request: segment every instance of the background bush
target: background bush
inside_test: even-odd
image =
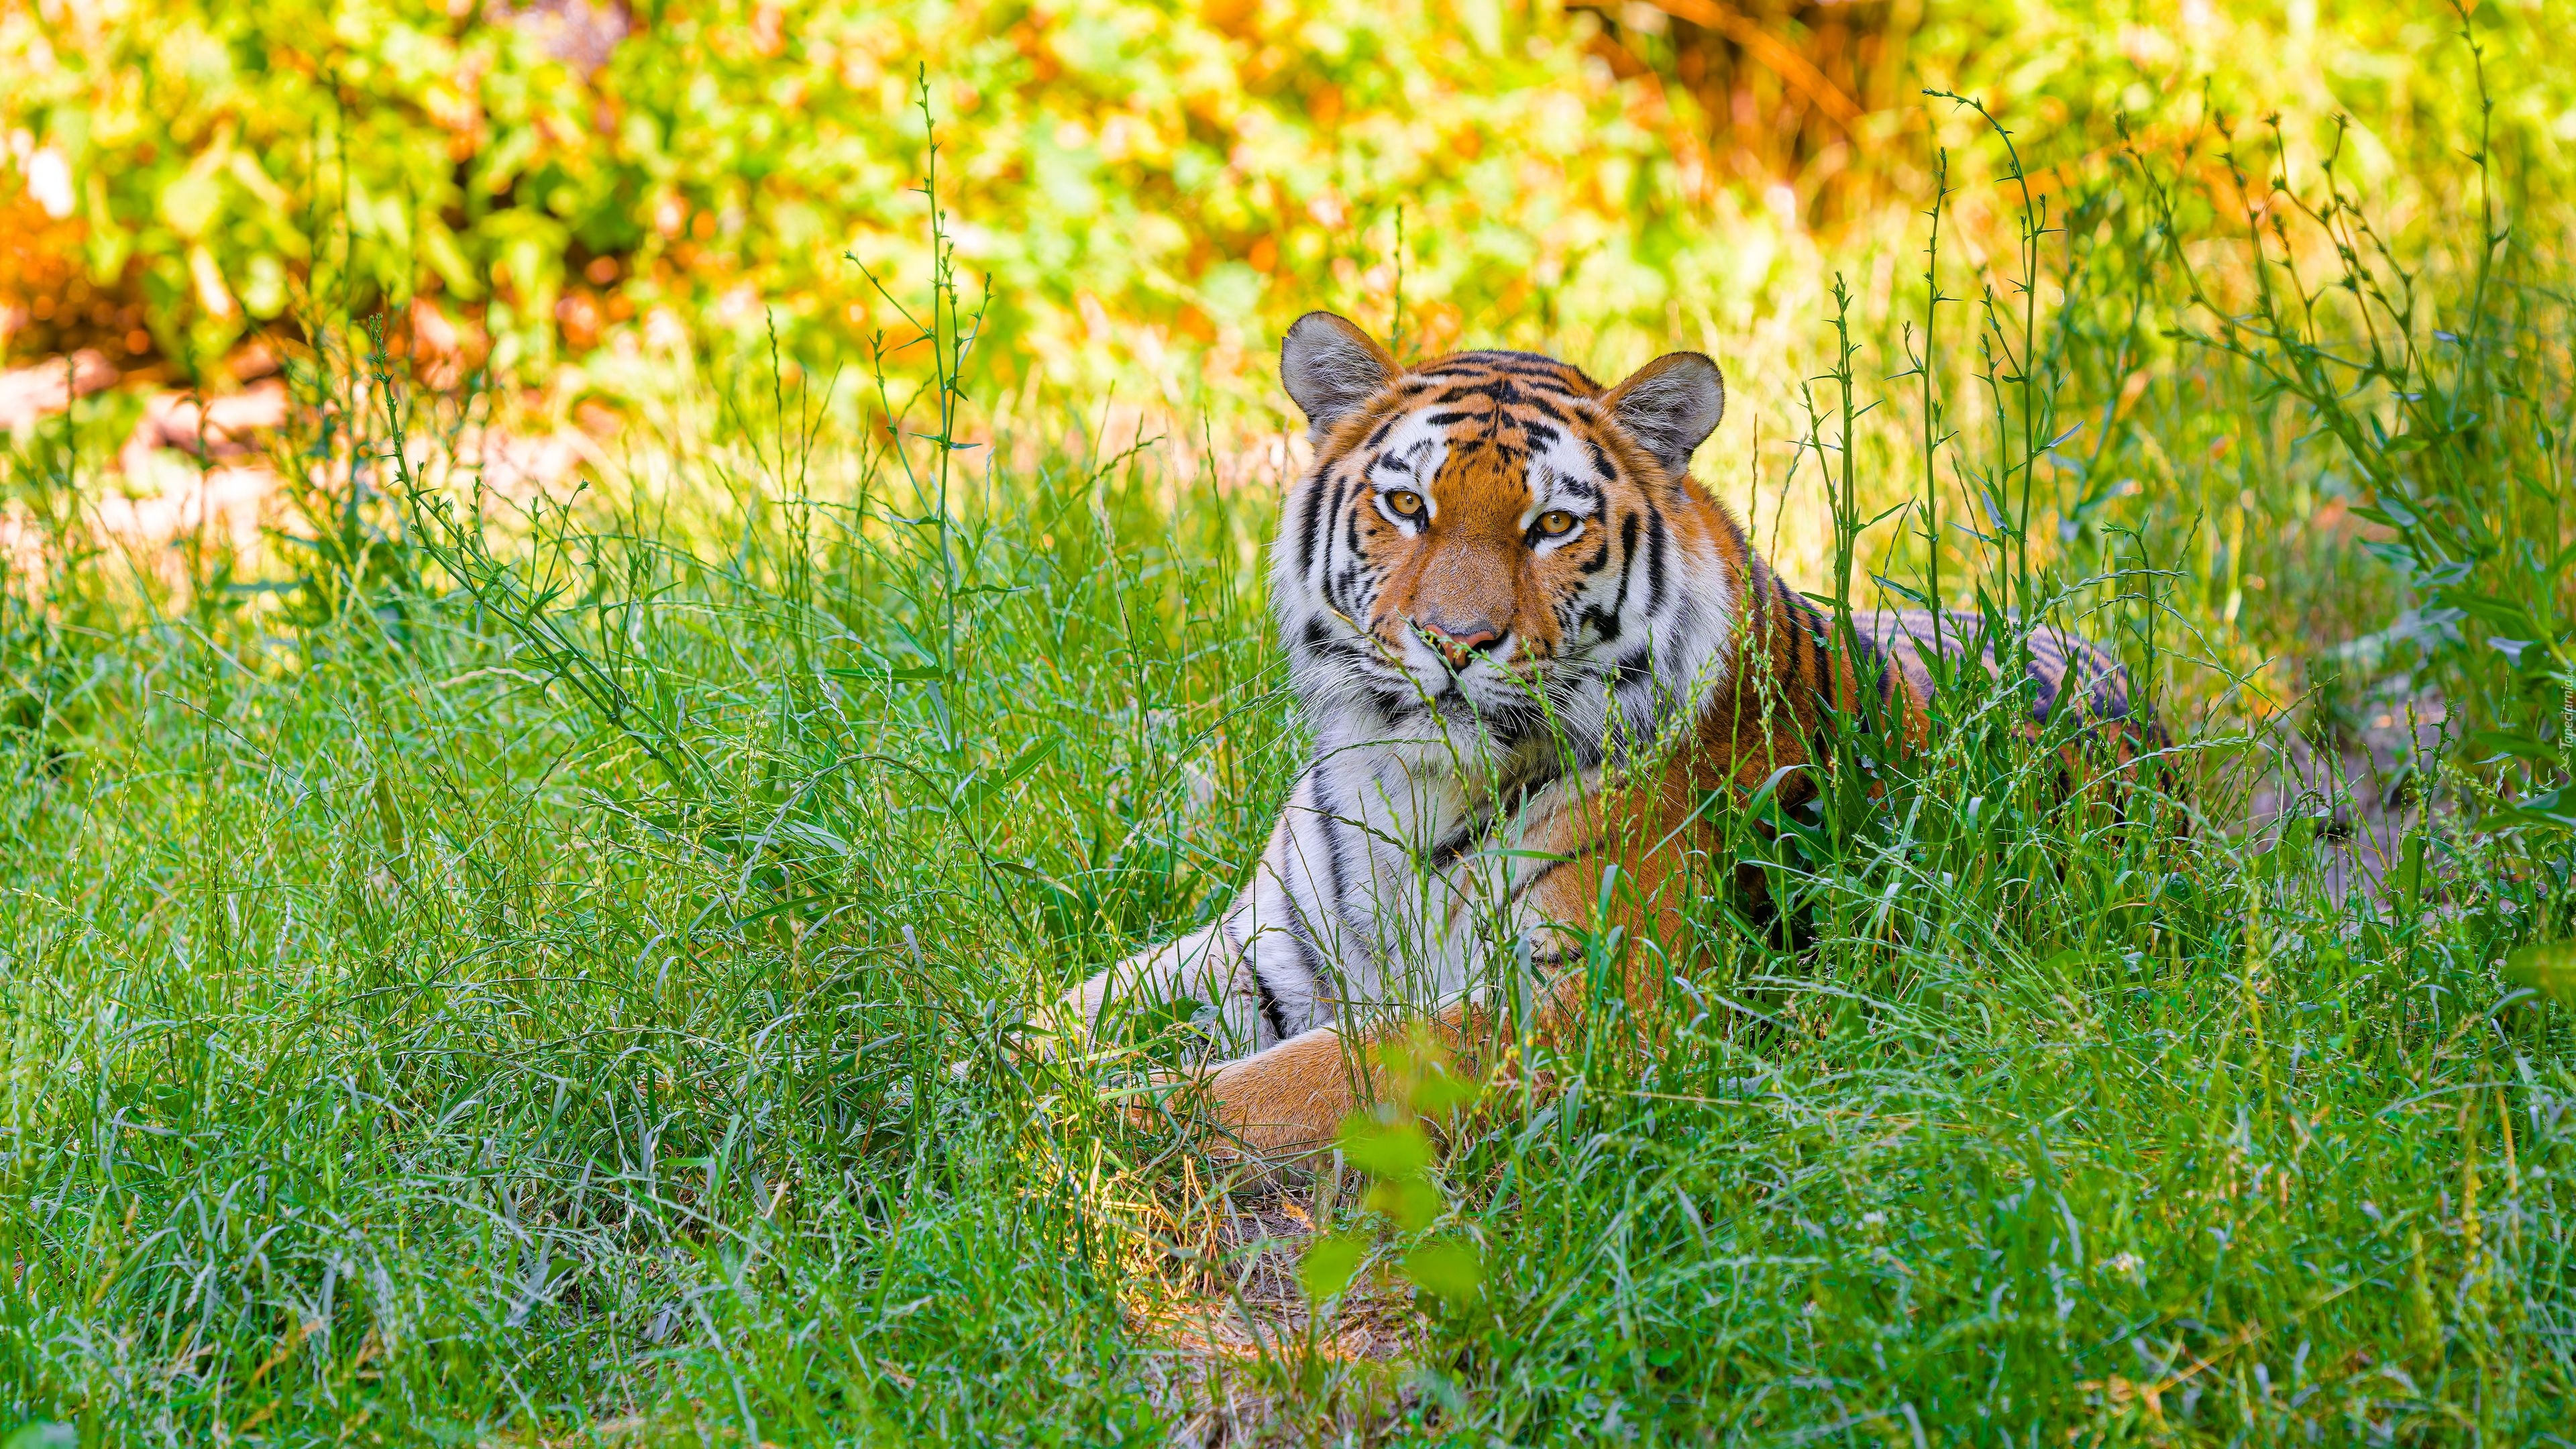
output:
[[[702,336],[752,337],[774,310],[791,354],[824,363],[898,323],[843,255],[888,275],[920,260],[918,79],[927,69],[963,270],[992,277],[991,368],[1006,390],[1040,380],[1078,394],[1112,382],[1167,391],[1184,375],[1234,388],[1288,317],[1326,305],[1393,327],[1399,263],[1415,340],[1659,330],[1807,265],[1799,229],[1823,220],[1867,240],[1913,213],[1946,121],[1916,94],[1926,84],[1976,95],[2021,133],[2031,167],[2100,165],[2121,112],[2160,154],[2179,154],[2199,117],[2287,112],[2302,142],[2338,109],[2367,116],[2351,142],[2360,179],[2432,209],[2450,198],[2422,187],[2475,109],[2456,70],[2425,67],[2455,27],[2440,7],[1994,4],[1730,9],[1705,3],[1569,9],[1544,0],[1008,4],[680,3],[291,0],[21,0],[0,13],[0,120],[16,163],[0,276],[18,358],[88,339],[198,369],[246,332],[284,324],[300,288],[359,312],[424,296],[453,320],[488,328],[504,365],[533,383],[659,308]],[[2576,99],[2536,3],[2476,9],[2498,68],[2497,152],[2508,174],[2534,188],[2563,176]],[[1851,87],[1865,113],[1822,121],[1788,64]],[[1751,52],[1729,38],[1750,24],[1767,42]]]

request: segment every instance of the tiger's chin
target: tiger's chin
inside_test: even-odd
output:
[[[1453,677],[1434,690],[1426,689],[1429,720],[1453,747],[1465,747],[1478,756],[1518,754],[1547,737],[1553,713],[1542,690],[1511,678],[1459,680]]]

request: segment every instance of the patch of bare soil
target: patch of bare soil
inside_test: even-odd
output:
[[[1173,1443],[1194,1448],[1374,1441],[1418,1397],[1400,1367],[1420,1339],[1421,1324],[1409,1292],[1365,1273],[1318,1319],[1299,1280],[1299,1265],[1337,1186],[1329,1170],[1303,1184],[1270,1180],[1236,1192],[1211,1191],[1184,1221],[1181,1253],[1197,1265],[1184,1291],[1129,1304],[1128,1319],[1140,1338],[1158,1345],[1139,1356],[1136,1371],[1159,1406],[1175,1421]]]
[[[142,414],[116,455],[114,473],[93,489],[85,479],[70,525],[95,546],[120,550],[167,586],[184,589],[191,565],[184,550],[224,549],[237,558],[253,557],[270,530],[296,536],[309,531],[290,503],[284,470],[304,466],[283,447],[296,406],[271,357],[253,348],[233,361],[228,391],[173,391],[125,377],[98,352],[87,351],[0,373],[0,432],[20,434],[67,410],[73,400],[124,384],[143,393]],[[456,439],[452,454],[420,440],[410,461],[423,476],[439,482],[470,477],[508,498],[560,491],[583,469],[607,462],[596,440],[572,427],[536,434],[480,425]],[[46,529],[23,501],[0,506],[0,564],[19,578],[42,577]]]
[[[85,349],[71,355],[24,368],[0,372],[0,432],[16,432],[69,406],[71,398],[93,394],[113,384],[120,374],[100,351]]]
[[[2283,820],[2303,817],[2317,821],[2321,863],[2329,896],[2340,903],[2353,889],[2375,892],[2401,856],[2407,831],[2423,823],[2428,810],[2427,784],[2416,768],[2439,748],[2447,710],[2440,691],[2428,688],[2408,690],[2390,684],[2366,699],[2358,729],[2327,749],[2284,725],[2274,730],[2273,766],[2246,799],[2245,820],[2267,839]]]

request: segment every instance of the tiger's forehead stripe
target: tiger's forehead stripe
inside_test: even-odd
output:
[[[1560,482],[1590,499],[1615,475],[1608,455],[1595,438],[1583,401],[1590,394],[1588,378],[1549,362],[1516,359],[1497,365],[1479,357],[1469,364],[1455,361],[1434,365],[1408,377],[1398,402],[1377,422],[1358,451],[1360,466],[1374,478],[1384,458],[1409,446],[1407,435],[1423,429],[1444,445],[1440,456],[1414,474],[1426,484],[1446,463],[1510,473],[1525,486],[1533,503],[1543,502]]]
[[[1600,387],[1579,370],[1536,354],[1480,351],[1436,359],[1404,374],[1367,430],[1350,441],[1328,464],[1359,457],[1366,468],[1408,422],[1421,422],[1449,432],[1446,440],[1459,447],[1483,445],[1534,453],[1570,436],[1582,440],[1596,471],[1605,478],[1613,473],[1607,454],[1593,436],[1595,423],[1584,403],[1600,394]]]

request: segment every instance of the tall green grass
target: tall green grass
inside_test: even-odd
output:
[[[2368,243],[2368,207],[2322,180],[2304,189],[2328,246],[2268,199],[2250,223],[2145,151],[2094,187],[2030,195],[2012,265],[1989,272],[1933,248],[1890,312],[1817,319],[1827,346],[1769,490],[1831,488],[1835,566],[1816,592],[1862,605],[1907,589],[2000,621],[2054,614],[2122,647],[2176,732],[2171,792],[2066,795],[2055,755],[2017,737],[2018,691],[1956,680],[1932,749],[1812,814],[1733,825],[1795,930],[1707,908],[1683,940],[1592,943],[1661,957],[1688,980],[1649,1023],[1610,1011],[1453,1132],[1429,1220],[1399,1228],[1343,1183],[1284,1187],[1119,1110],[1130,1059],[1016,1060],[999,1047],[1034,1002],[1218,907],[1257,849],[1302,747],[1258,587],[1271,506],[1080,421],[1005,458],[970,436],[976,303],[950,267],[885,284],[937,357],[879,356],[858,404],[767,359],[678,379],[587,494],[515,501],[440,467],[466,404],[421,390],[362,328],[300,364],[309,420],[287,445],[314,492],[283,567],[198,557],[185,592],[82,540],[76,503],[115,421],[80,409],[13,455],[10,489],[52,523],[42,577],[12,576],[0,617],[0,991],[7,1090],[0,1365],[8,1412],[87,1442],[1129,1442],[1220,1431],[1299,1442],[2549,1442],[2570,1402],[2571,1008],[2498,975],[2508,948],[2571,934],[2566,796],[2566,259],[2496,221],[2461,257]],[[2331,664],[2343,695],[2447,706],[2444,745],[2408,761],[2397,857],[2375,887],[2344,887],[2333,812],[2386,815],[2391,779],[2303,779],[2278,817],[2246,808],[2278,775],[2283,720],[2334,748],[2351,721],[2299,694]],[[1283,1221],[1287,1204],[1370,1245],[1353,1287],[1304,1314],[1244,1224]],[[1396,1267],[1420,1233],[1473,1245],[1473,1291],[1415,1297]],[[2375,643],[2303,654],[2290,688],[2245,667],[2263,641],[2313,626]],[[2334,502],[2377,510],[2376,562],[2308,525]],[[1333,1351],[1354,1324],[1401,1348],[1387,1361]]]

